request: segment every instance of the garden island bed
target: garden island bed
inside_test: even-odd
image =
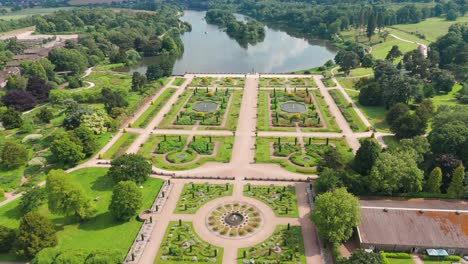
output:
[[[259,200],[271,207],[274,212],[276,216],[283,217],[290,217],[295,218],[299,217],[298,212],[297,201],[296,194],[294,186],[264,186],[250,185],[248,184],[244,186],[243,191],[244,196],[251,197]]]
[[[208,202],[215,199],[226,196],[231,196],[233,191],[233,184],[201,184],[189,183],[184,185],[182,192],[180,196],[176,207],[174,211],[176,213],[190,214],[194,214],[199,208]]]

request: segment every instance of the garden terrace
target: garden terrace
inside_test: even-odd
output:
[[[282,263],[295,264],[300,263],[305,264],[306,262],[301,226],[286,226],[282,225],[277,227],[272,236],[263,242],[252,247],[239,249],[238,254],[238,264],[242,264],[246,261],[254,260],[257,263],[275,263],[277,262]]]
[[[222,263],[223,252],[223,248],[214,246],[202,240],[196,233],[191,222],[171,221],[169,224],[158,252],[155,263],[169,263],[167,264],[178,263],[185,264],[194,262],[201,263]]]
[[[340,111],[343,115],[346,120],[349,124],[351,129],[355,132],[359,132],[368,131],[368,127],[365,125],[352,106],[352,102],[348,102],[340,90],[334,89],[336,90],[329,90],[330,95],[331,95],[338,107]]]
[[[259,85],[261,88],[276,87],[316,87],[316,83],[313,79],[309,77],[305,78],[301,77],[291,78],[279,78],[275,77],[273,78],[260,78]]]
[[[171,170],[184,170],[198,167],[205,163],[210,161],[215,162],[221,162],[225,163],[230,161],[233,142],[233,137],[203,136],[193,136],[193,137],[169,135],[152,135],[142,146],[139,153],[149,158],[153,165],[159,168]]]
[[[311,138],[307,137],[302,139],[289,137],[257,137],[255,157],[256,163],[273,163],[278,164],[289,171],[308,174],[312,173],[316,173],[316,166],[318,165],[324,154],[329,148],[336,148],[348,158],[352,159],[352,153],[344,138]]]
[[[194,125],[198,125],[206,129],[227,129],[232,130],[236,127],[239,114],[242,95],[242,91],[228,88],[195,88],[193,89],[188,89],[182,94],[169,112],[165,117],[160,126],[166,128],[177,128],[190,129]]]
[[[245,196],[254,198],[259,200],[270,206],[274,212],[276,216],[283,217],[288,217],[297,218],[298,214],[297,201],[295,187],[293,186],[260,186],[248,184],[244,186],[244,194]]]
[[[225,196],[232,196],[233,186],[232,184],[201,184],[189,183],[184,185],[184,187],[178,201],[177,206],[174,211],[176,213],[193,214],[202,206],[206,203],[212,200]]]
[[[123,259],[128,250],[132,244],[142,224],[133,217],[129,222],[117,222],[108,211],[108,207],[111,199],[113,187],[115,183],[113,179],[107,176],[108,168],[87,168],[74,171],[70,175],[72,181],[80,185],[87,195],[92,198],[99,197],[92,202],[97,211],[96,216],[85,222],[78,222],[76,216],[69,216],[57,215],[50,213],[47,206],[47,202],[38,208],[38,212],[47,217],[51,220],[57,230],[58,242],[59,240],[58,248],[64,250],[81,249],[88,251],[99,249],[107,250],[111,248],[117,250]],[[22,214],[19,205],[21,199],[18,199],[0,207],[0,225],[12,228],[18,228]],[[150,208],[163,183],[160,179],[149,178],[142,186],[142,202],[141,210]],[[18,261],[13,251],[0,254],[0,261]]]
[[[130,125],[133,127],[146,128],[147,126],[154,118],[159,112],[165,104],[172,96],[175,93],[176,89],[168,88],[161,95],[160,94],[156,100],[151,102],[151,104],[145,112],[132,124]]]
[[[245,79],[243,78],[221,77],[195,77],[189,85],[189,87],[241,87],[243,88],[245,84]]]

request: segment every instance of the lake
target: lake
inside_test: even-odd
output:
[[[284,73],[323,65],[326,61],[334,58],[336,52],[326,41],[318,40],[308,40],[290,36],[286,32],[265,26],[265,40],[253,46],[249,45],[245,48],[241,47],[238,43],[215,25],[210,25],[204,20],[205,11],[184,11],[181,20],[189,22],[192,26],[192,31],[184,33],[181,37],[184,44],[184,53],[174,64],[173,74],[196,73],[247,73],[251,72],[266,73]],[[156,57],[143,59],[141,64],[131,68],[130,71],[146,72],[146,67],[159,59]],[[239,15],[237,19],[245,19]]]

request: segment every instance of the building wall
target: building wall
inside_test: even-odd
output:
[[[409,245],[384,245],[374,244],[360,243],[360,247],[364,249],[373,249],[375,253],[376,252],[382,251],[391,252],[396,252],[419,253],[423,253],[427,249],[444,249],[451,255],[457,255],[461,256],[468,255],[468,248],[456,248],[434,247],[421,247]],[[416,252],[413,252],[414,249],[416,249]]]

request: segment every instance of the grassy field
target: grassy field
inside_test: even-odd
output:
[[[108,169],[104,168],[89,168],[77,170],[70,174],[71,180],[79,184],[90,198],[100,197],[98,201],[92,201],[97,210],[96,216],[88,221],[81,223],[73,216],[62,216],[51,214],[48,210],[46,205],[42,206],[38,211],[44,215],[47,215],[54,225],[56,226],[58,239],[58,247],[64,249],[83,249],[87,250],[112,248],[121,252],[122,258],[126,254],[132,243],[142,223],[133,218],[128,222],[123,223],[119,222],[115,222],[108,210],[114,184],[114,181],[106,175]],[[20,198],[4,206],[0,207],[0,224],[12,228],[17,228],[21,217],[21,213],[18,207]],[[163,180],[150,178],[143,186],[143,205],[141,209],[145,209],[150,208],[162,185]],[[11,253],[6,254],[0,254],[0,260],[16,260],[15,256]]]
[[[351,129],[355,132],[363,132],[368,130],[368,127],[366,126],[353,108],[345,98],[343,94],[338,90],[330,90],[329,92],[332,97],[343,115],[348,123],[349,123]]]
[[[21,179],[23,175],[24,167],[20,167],[16,169],[11,170],[4,168],[0,167],[0,187],[6,192],[12,191],[18,187],[21,181]]]
[[[173,80],[172,85],[177,86],[179,86],[183,84],[186,79],[185,78],[177,77],[176,77],[174,81]]]
[[[352,92],[348,92],[348,94],[354,102],[359,108],[371,124],[375,127],[377,131],[382,132],[390,132],[389,127],[385,120],[386,109],[382,106],[364,106],[359,103],[358,100],[359,93]]]
[[[387,258],[389,264],[414,264],[413,260],[411,259],[401,259],[391,258]]]
[[[403,54],[418,48],[417,44],[405,42],[397,39],[389,35],[386,41],[373,46],[372,47],[372,55],[373,55],[375,59],[385,59],[386,56],[391,49],[393,45],[397,45]],[[398,60],[394,61],[398,63]]]
[[[427,42],[434,42],[439,37],[447,33],[450,26],[456,23],[464,23],[468,22],[468,16],[460,17],[455,21],[448,21],[443,18],[429,18],[419,23],[413,24],[409,24],[395,25],[390,28],[396,31],[390,31],[391,33],[399,31],[404,33],[413,35],[417,33],[424,35]],[[425,43],[420,38],[414,35],[419,41],[417,42]],[[400,36],[399,33],[394,34]]]
[[[451,106],[456,105],[460,105],[455,97],[458,92],[462,89],[462,86],[459,84],[455,84],[451,92],[447,93],[448,94],[437,95],[432,98],[432,100],[435,106],[445,105],[449,105]]]
[[[22,9],[22,10],[9,13],[0,16],[0,19],[5,20],[13,20],[23,18],[28,16],[37,15],[44,15],[49,14],[55,12],[59,10],[69,10],[75,8],[73,7],[58,7],[56,8],[30,8]]]
[[[104,160],[105,159],[114,159],[124,154],[131,144],[138,136],[139,134],[128,133],[124,133],[103,155]]]
[[[148,108],[132,125],[133,127],[146,128],[146,127],[154,118],[159,112],[169,99],[175,92],[176,90],[171,88],[167,88]]]

